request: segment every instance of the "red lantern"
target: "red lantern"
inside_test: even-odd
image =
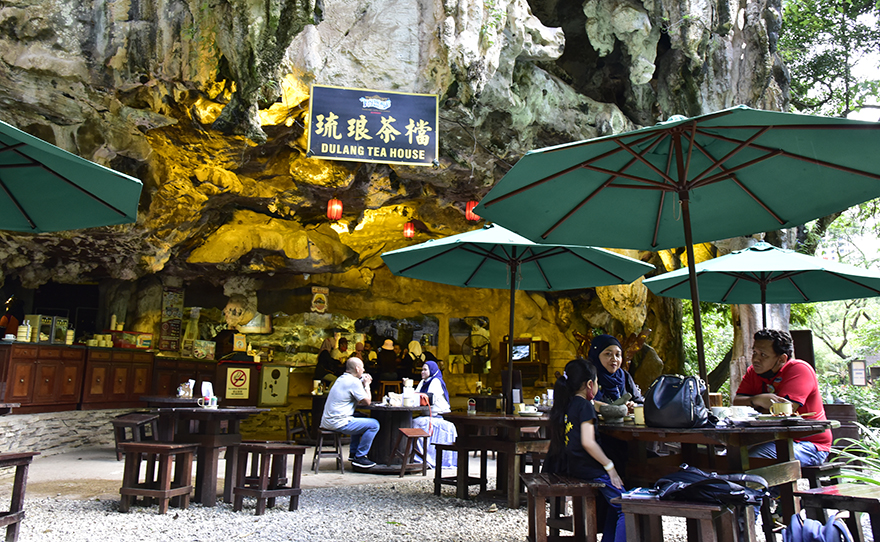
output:
[[[473,209],[478,205],[478,201],[467,201],[466,207],[466,211],[465,216],[468,221],[477,221],[481,220],[481,217],[473,212]]]
[[[339,220],[342,216],[343,210],[343,206],[342,202],[335,197],[328,201],[327,210],[327,215],[329,219],[335,221]]]
[[[403,233],[404,237],[409,238],[413,238],[415,233],[415,229],[414,225],[412,221],[408,221],[404,226]]]

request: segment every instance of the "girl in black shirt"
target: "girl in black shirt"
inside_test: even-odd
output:
[[[568,363],[561,378],[557,380],[554,390],[554,404],[550,414],[551,424],[551,442],[545,470],[565,473],[574,478],[604,483],[605,487],[599,489],[609,506],[603,531],[603,542],[622,542],[626,540],[623,514],[619,505],[610,504],[611,499],[619,497],[623,489],[623,483],[613,463],[602,449],[597,429],[598,421],[592,400],[598,389],[596,369],[590,362],[579,358]]]

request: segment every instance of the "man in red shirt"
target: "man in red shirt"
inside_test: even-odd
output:
[[[736,406],[750,406],[762,412],[768,412],[772,403],[791,402],[795,412],[809,414],[806,419],[826,420],[822,399],[819,392],[816,374],[808,363],[793,358],[792,338],[786,331],[764,329],[755,333],[752,354],[752,364],[748,369],[737,391],[732,404]],[[824,462],[830,450],[832,439],[830,430],[794,441],[795,456],[802,466],[818,465]],[[770,442],[753,446],[749,451],[750,457],[776,458],[775,443]]]

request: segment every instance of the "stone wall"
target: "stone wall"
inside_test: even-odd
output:
[[[89,447],[114,446],[113,428],[110,421],[117,416],[131,411],[131,409],[112,409],[108,410],[73,411],[30,414],[13,414],[0,417],[0,452],[36,451],[44,455],[54,455],[78,448]]]

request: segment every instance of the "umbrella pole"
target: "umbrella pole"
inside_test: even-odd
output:
[[[767,329],[767,317],[766,294],[766,284],[762,283],[761,286],[761,295],[762,313],[762,317],[763,329]]]
[[[517,262],[513,260],[509,263],[510,271],[510,293],[509,316],[508,351],[508,372],[507,389],[503,390],[505,400],[505,414],[513,414],[513,373],[514,327],[516,280]]]
[[[682,214],[689,271],[691,296],[693,311],[694,326],[698,360],[699,374],[706,386],[703,394],[706,407],[710,406],[709,397],[709,385],[705,361],[699,301],[699,295],[695,265],[695,258],[692,240],[692,235],[689,211],[689,205],[688,192],[679,195],[682,206]]]

